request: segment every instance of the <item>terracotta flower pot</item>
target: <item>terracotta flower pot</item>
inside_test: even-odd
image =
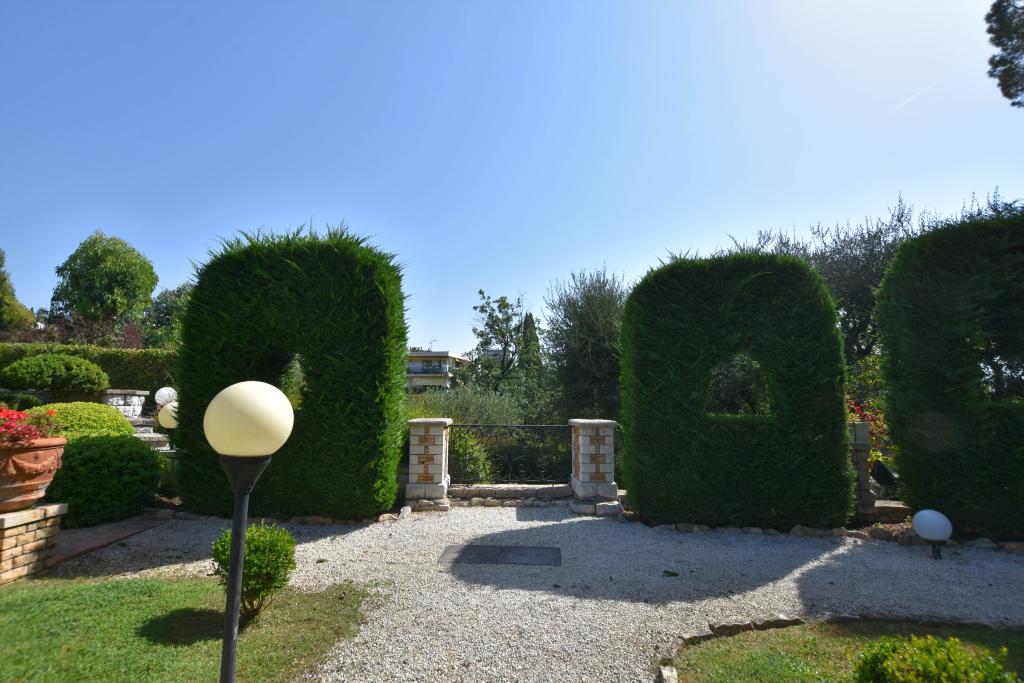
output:
[[[22,446],[0,448],[0,513],[20,510],[31,506],[42,498],[55,473],[62,466],[62,455],[67,441],[64,437],[35,439]]]

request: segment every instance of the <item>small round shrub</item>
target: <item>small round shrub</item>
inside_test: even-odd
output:
[[[489,482],[493,480],[493,474],[490,460],[487,454],[477,440],[467,432],[456,428],[451,430],[448,453],[449,459],[449,468],[455,481],[462,483],[471,484]]]
[[[923,638],[912,636],[909,641],[885,637],[865,647],[857,660],[854,679],[856,683],[925,683],[929,681],[961,681],[973,683],[1015,683],[1019,681],[1016,675],[1004,669],[1004,662],[1008,651],[1003,647],[995,657],[987,649],[977,654],[963,647],[957,638],[938,640],[931,636]]]
[[[162,477],[160,456],[144,443],[132,436],[84,436],[70,440],[64,450],[62,467],[57,471],[47,494],[48,500],[68,504],[68,511],[62,522],[67,527],[91,526],[103,522],[124,519],[140,513],[155,497]]]
[[[64,425],[61,435],[65,436],[69,441],[85,436],[128,436],[134,433],[134,429],[126,417],[114,407],[96,403],[84,402],[74,402],[70,403],[55,403],[43,405],[28,411],[30,415],[44,414],[48,410],[55,410],[57,414],[57,421]]]
[[[268,606],[274,594],[286,586],[291,572],[296,568],[295,555],[296,541],[288,531],[277,526],[260,524],[249,526],[246,531],[241,603],[241,617],[247,621],[257,618],[262,610]],[[226,528],[219,538],[213,542],[212,552],[215,565],[214,570],[222,584],[226,586],[230,564],[231,530]]]
[[[10,389],[32,389],[47,392],[58,398],[87,394],[93,394],[109,389],[110,383],[107,374],[97,365],[83,358],[62,354],[41,354],[16,361],[0,370],[0,386]]]

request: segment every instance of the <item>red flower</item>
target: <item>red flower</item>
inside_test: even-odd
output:
[[[51,410],[47,410],[47,414],[51,416],[54,416],[58,413],[54,410],[50,409]]]

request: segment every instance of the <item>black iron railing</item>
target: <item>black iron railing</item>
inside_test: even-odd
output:
[[[451,426],[449,434],[449,472],[453,483],[567,483],[571,472],[571,428],[567,425],[501,425],[457,424]]]

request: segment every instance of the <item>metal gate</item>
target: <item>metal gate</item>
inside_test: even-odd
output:
[[[571,474],[571,428],[567,425],[503,425],[455,424],[449,428],[449,471],[452,483],[468,484],[475,483],[566,483]]]

